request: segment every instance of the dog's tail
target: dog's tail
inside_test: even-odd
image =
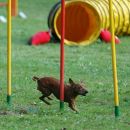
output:
[[[35,76],[32,78],[34,81],[38,81],[39,79],[39,78]]]

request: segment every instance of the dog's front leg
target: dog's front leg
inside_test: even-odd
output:
[[[45,100],[46,95],[45,97],[44,95],[38,98],[47,104],[48,105],[52,105],[50,103]]]
[[[78,111],[75,107],[75,100],[73,98],[71,101],[70,99],[69,106],[73,111],[79,112]]]
[[[47,98],[50,100],[54,100],[52,98],[48,96]]]

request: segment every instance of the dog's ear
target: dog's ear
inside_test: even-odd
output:
[[[70,84],[74,84],[73,80],[70,78],[69,77],[69,82]]]

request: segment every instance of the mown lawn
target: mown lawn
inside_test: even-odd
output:
[[[12,39],[12,106],[8,108],[6,101],[6,89],[7,85],[6,80],[6,64],[7,66],[6,57],[7,54],[6,49],[6,24],[0,23],[0,92],[0,130],[60,130],[65,127],[68,130],[130,130],[130,57],[130,36],[125,37],[121,37],[122,44],[116,45],[117,55],[117,67],[119,88],[120,110],[120,116],[115,119],[114,112],[114,105],[113,82],[112,72],[111,57],[111,45],[99,42],[94,43],[89,46],[81,47],[75,47],[65,46],[65,82],[68,82],[70,76],[75,82],[84,81],[86,86],[89,91],[88,95],[85,97],[78,96],[76,104],[79,111],[79,115],[74,112],[65,104],[64,112],[59,112],[59,101],[54,97],[54,101],[51,101],[52,106],[47,106],[38,99],[41,95],[36,89],[36,83],[32,79],[33,76],[53,76],[59,79],[59,44],[55,44],[51,43],[41,46],[28,46],[27,41],[31,35],[38,31],[44,30],[48,30],[47,23],[47,17],[50,9],[54,4],[58,0],[41,0],[35,1],[29,0],[25,1],[19,0],[19,9],[23,11],[28,17],[25,21],[19,17],[13,18],[12,24],[13,22],[12,30],[13,34]],[[5,8],[0,9],[0,13],[5,14]]]

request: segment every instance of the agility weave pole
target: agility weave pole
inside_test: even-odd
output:
[[[11,102],[11,0],[8,0],[7,7],[7,102],[10,106]]]
[[[12,0],[11,7],[12,8],[11,11],[12,16],[17,16],[18,14],[18,0]]]
[[[117,74],[116,59],[116,55],[115,40],[115,35],[114,37],[115,33],[114,35],[115,29],[114,21],[113,8],[113,1],[111,0],[109,0],[109,11],[110,15],[109,13],[110,17],[110,21],[111,29],[112,40],[111,44],[112,54],[112,61],[113,75],[113,79],[114,91],[114,95],[115,109],[115,117],[118,117],[119,115],[119,104],[118,89]]]
[[[61,30],[61,36],[60,51],[60,110],[63,110],[64,108],[64,46],[65,32],[65,0],[61,0],[61,27],[62,25]]]

